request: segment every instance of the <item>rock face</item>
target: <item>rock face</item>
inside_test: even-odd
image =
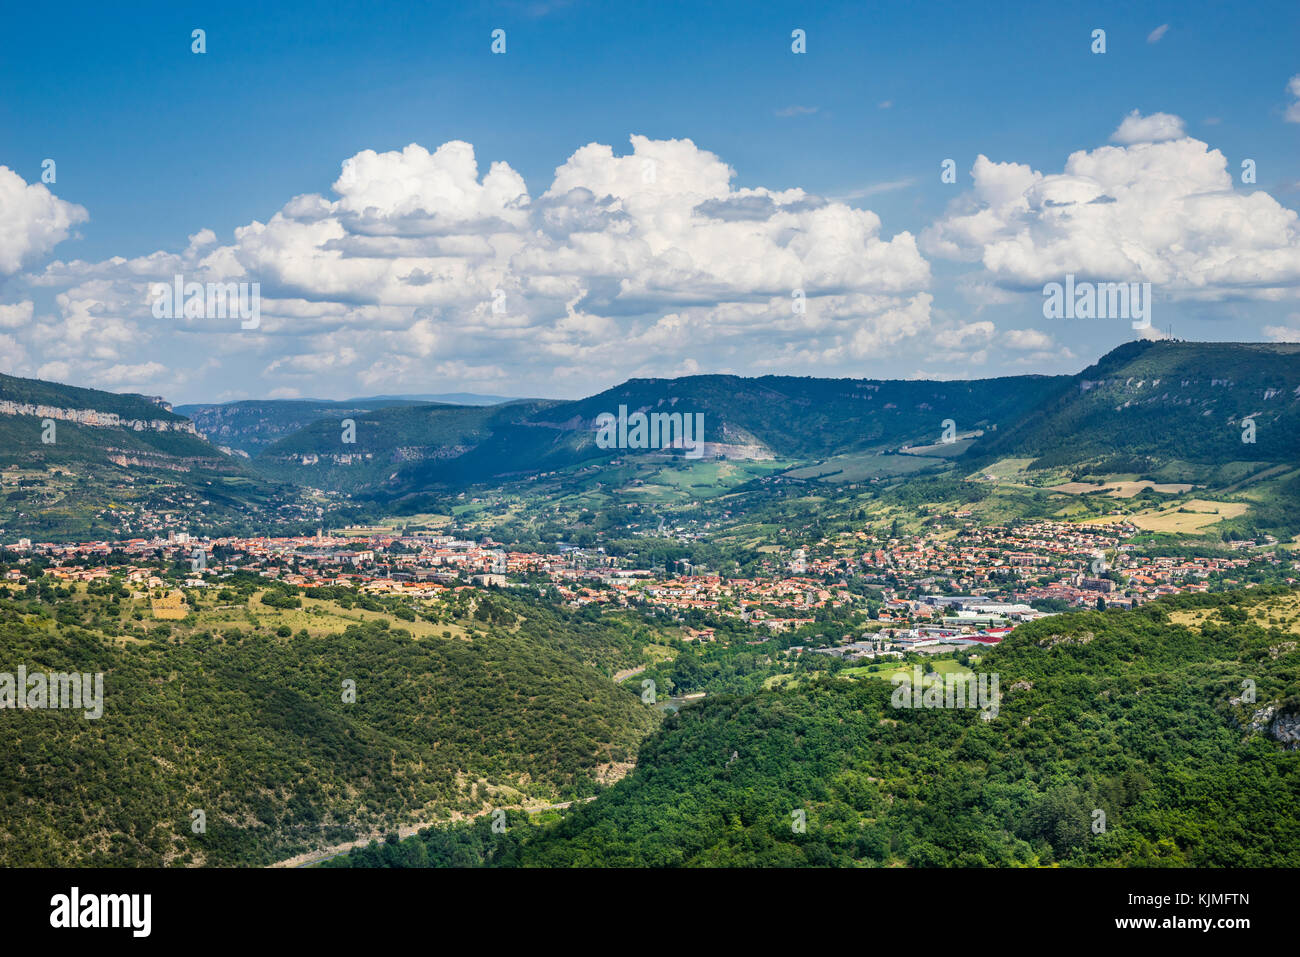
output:
[[[116,414],[90,409],[68,409],[51,406],[21,403],[5,400],[0,402],[0,414],[37,417],[76,422],[83,425],[110,428],[124,428],[136,431],[185,432],[194,435],[198,434],[193,423],[187,420],[164,420],[124,419]]]
[[[709,458],[721,457],[729,460],[742,461],[766,461],[775,459],[774,454],[760,443],[736,444],[705,442],[702,445],[702,457]]]
[[[1246,726],[1249,731],[1266,731],[1269,736],[1283,745],[1289,750],[1300,750],[1300,712],[1292,713],[1279,713],[1277,705],[1268,705],[1253,712]],[[1239,704],[1242,698],[1230,699],[1232,704]]]
[[[1288,750],[1300,750],[1300,713],[1278,715],[1269,726],[1269,734],[1276,740],[1284,744]]]
[[[1077,635],[1065,635],[1055,634],[1043,637],[1037,642],[1040,647],[1049,648],[1054,647],[1059,644],[1070,645],[1083,645],[1095,640],[1095,634],[1089,630]]]
[[[1276,712],[1276,706],[1268,706],[1254,712],[1248,725],[1248,728],[1253,731],[1259,731],[1268,726],[1270,720]],[[1240,698],[1229,699],[1234,703],[1238,703],[1243,700]]]

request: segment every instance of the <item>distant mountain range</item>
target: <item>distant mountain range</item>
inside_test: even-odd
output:
[[[454,392],[456,393],[385,395],[343,400],[347,402],[359,403],[388,400],[408,401],[414,403],[434,402],[448,404],[473,405],[493,405],[518,400],[518,397],[511,397],[464,392]]]
[[[350,400],[256,400],[168,409],[161,399],[104,392],[5,376],[0,383],[0,465],[112,467],[193,475],[225,474],[241,480],[333,490],[381,502],[429,490],[450,490],[517,479],[633,455],[666,455],[598,446],[595,432],[602,413],[702,413],[705,459],[769,459],[805,465],[847,455],[910,452],[971,465],[1013,456],[1052,466],[1118,456],[1191,470],[1229,462],[1300,463],[1300,344],[1137,341],[1124,344],[1074,376],[1023,376],[942,382],[769,376],[702,375],[671,379],[635,379],[581,400],[511,400],[475,395],[476,402],[430,402],[426,396],[380,396]],[[55,420],[58,441],[42,443],[42,421]]]
[[[474,406],[489,406],[512,400],[505,397],[463,393],[432,395],[408,395],[363,397],[340,400],[302,399],[245,400],[216,404],[189,404],[176,407],[176,413],[191,419],[199,431],[216,445],[253,456],[278,439],[289,435],[320,419],[341,419],[353,414],[381,409],[434,403]]]
[[[946,382],[703,375],[671,379],[635,379],[580,401],[528,400],[488,407],[442,406],[375,407],[355,416],[355,442],[345,443],[335,417],[317,421],[264,447],[255,462],[259,470],[278,479],[372,495],[399,495],[434,487],[453,487],[520,477],[629,454],[596,446],[598,416],[626,411],[703,413],[706,457],[814,462],[852,453],[931,449],[927,454],[977,463],[1015,455],[1057,465],[1116,455],[1180,463],[1190,468],[1232,461],[1300,463],[1300,345],[1138,341],[1124,344],[1075,376],[1026,376]]]
[[[6,536],[46,540],[107,538],[158,533],[171,520],[177,529],[215,525],[227,527],[270,527],[277,521],[308,521],[316,509],[303,502],[281,509],[282,503],[304,499],[297,487],[284,487],[253,471],[246,460],[226,454],[197,432],[193,421],[173,411],[160,398],[117,394],[41,381],[0,375],[0,527]]]
[[[528,400],[487,407],[445,406],[383,407],[356,413],[354,434],[346,435],[336,417],[320,420],[263,448],[254,463],[259,470],[278,479],[372,496],[398,496],[435,487],[448,488],[515,478],[642,452],[600,448],[595,439],[601,414],[702,414],[705,458],[811,460],[851,451],[896,447],[912,441],[939,441],[945,419],[954,418],[963,430],[1003,428],[1061,388],[1057,377],[1033,376],[953,382],[835,380],[809,378],[703,375],[672,379],[636,379],[580,401]]]

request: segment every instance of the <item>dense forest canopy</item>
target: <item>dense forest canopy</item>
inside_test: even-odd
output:
[[[424,831],[407,841],[371,846],[330,862],[330,866],[855,866],[1300,866],[1300,752],[1286,731],[1300,712],[1300,650],[1278,615],[1295,615],[1294,592],[1259,591],[1177,598],[1127,613],[1078,612],[1026,625],[974,666],[1000,675],[1003,698],[996,719],[985,721],[977,709],[893,709],[889,683],[833,677],[755,694],[712,698],[672,716],[641,746],[637,771],[592,802],[549,826],[517,824],[497,835],[486,820]],[[1199,610],[1204,620],[1195,627],[1176,621]]]

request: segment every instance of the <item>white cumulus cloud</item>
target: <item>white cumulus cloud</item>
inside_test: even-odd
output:
[[[1006,289],[1028,290],[1069,274],[1106,281],[1150,281],[1157,295],[1216,300],[1235,297],[1267,299],[1295,298],[1300,283],[1300,226],[1297,215],[1262,190],[1237,192],[1224,155],[1193,137],[1166,138],[1154,131],[1158,127],[1181,130],[1181,121],[1152,123],[1149,131],[1125,146],[1108,146],[1071,153],[1060,173],[1045,173],[1016,162],[994,162],[981,154],[971,170],[975,188],[952,203],[946,213],[922,234],[922,248],[935,255],[982,264],[988,279]]]
[[[22,177],[6,166],[0,166],[0,275],[15,273],[68,237],[71,228],[89,219],[84,207],[59,199],[42,183],[28,184]]]
[[[1159,112],[1144,116],[1136,109],[1125,117],[1111,137],[1112,142],[1128,145],[1138,143],[1159,142],[1185,136],[1183,119],[1174,115]]]
[[[735,170],[691,141],[631,137],[630,153],[594,142],[572,152],[539,195],[504,161],[481,171],[472,145],[455,140],[430,151],[417,144],[389,152],[364,151],[344,161],[332,195],[295,195],[268,218],[239,227],[226,245],[207,229],[196,229],[185,249],[99,262],[56,262],[22,280],[55,293],[56,313],[34,317],[30,353],[90,382],[111,373],[123,381],[163,369],[159,379],[174,379],[199,353],[215,365],[260,371],[262,395],[274,389],[337,394],[352,385],[383,385],[385,391],[423,391],[436,380],[537,392],[566,376],[616,380],[638,369],[766,369],[775,357],[820,374],[833,365],[842,370],[928,331],[930,267],[910,232],[886,236],[877,214],[800,190],[735,187]],[[189,282],[260,282],[261,326],[241,331],[238,320],[153,318],[149,288],[180,274]],[[41,356],[42,344],[58,341],[60,355]]]

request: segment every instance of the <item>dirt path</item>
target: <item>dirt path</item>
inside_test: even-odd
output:
[[[316,864],[348,852],[352,849],[386,837],[392,831],[390,829],[348,842],[308,852],[268,865],[272,868],[299,868]],[[451,821],[434,821],[399,826],[397,830],[399,838],[408,838],[424,828],[444,825],[462,820],[471,820],[491,813],[492,809],[485,809],[479,813],[471,815],[455,814]],[[575,803],[586,803],[596,800],[596,795],[581,799],[543,805],[526,806],[521,809],[531,814],[549,810],[567,809]]]
[[[305,867],[338,856],[355,848],[383,838],[390,830],[344,843],[300,854],[288,859],[271,864],[270,868],[290,868]],[[424,828],[441,822],[428,822],[401,826],[396,830],[401,839],[411,836]]]
[[[614,676],[614,681],[620,684],[627,679],[645,671],[648,666],[647,664],[643,664],[636,667],[617,672]]]

